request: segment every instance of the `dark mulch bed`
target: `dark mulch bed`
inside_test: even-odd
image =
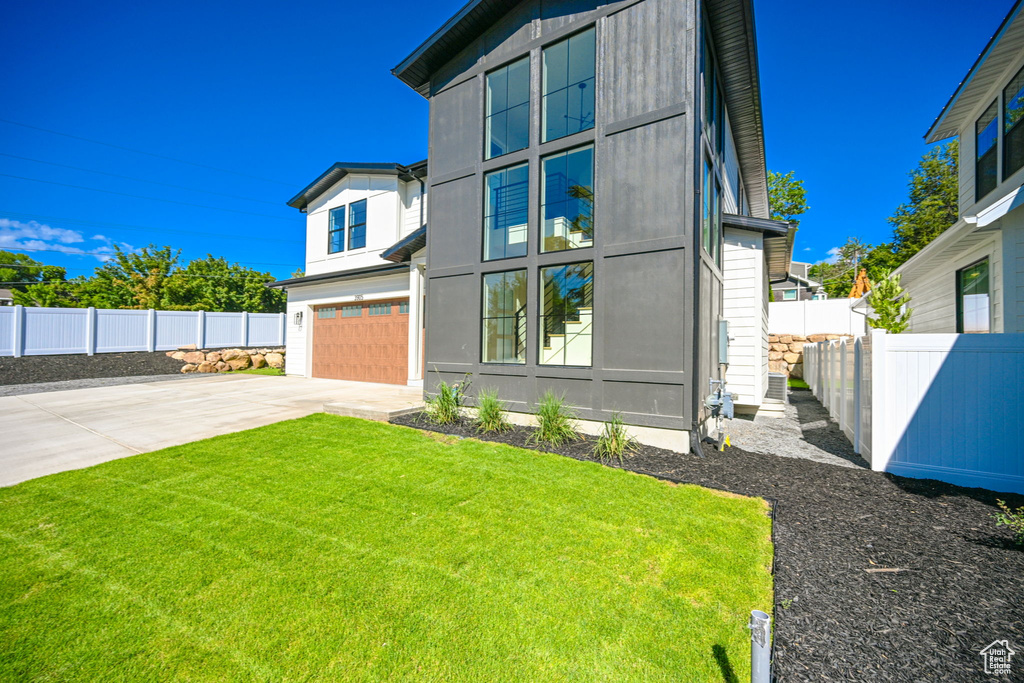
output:
[[[802,460],[749,453],[732,447],[721,453],[708,446],[701,457],[646,447],[624,463],[627,470],[769,499],[774,507],[775,573],[775,673],[781,681],[909,681],[932,680],[975,681],[986,679],[978,652],[994,640],[1008,638],[1019,654],[1024,650],[1024,552],[1012,544],[1012,534],[992,521],[996,497],[1004,498],[1013,508],[1024,504],[1024,496],[963,488],[931,480],[918,480]],[[441,427],[427,424],[419,413],[392,420],[397,424],[523,446],[532,429],[522,427],[502,436],[480,436],[469,423]],[[548,449],[573,458],[591,460],[592,439],[561,449]],[[1024,680],[1024,654],[1010,676],[999,680]]]
[[[167,357],[165,351],[155,352],[107,353],[90,356],[84,354],[70,355],[52,355],[13,357],[0,357],[0,385],[10,385],[84,379],[164,375],[180,372],[183,362]]]

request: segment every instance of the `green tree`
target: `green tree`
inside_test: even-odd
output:
[[[935,147],[923,156],[917,167],[910,174],[908,202],[900,205],[888,221],[893,227],[893,239],[891,249],[896,266],[901,265],[955,223],[958,217],[958,142],[954,140],[945,144]]]
[[[111,259],[95,270],[92,277],[79,282],[75,292],[83,305],[101,308],[136,309],[159,308],[167,278],[176,267],[181,250],[173,250],[170,246],[160,247],[153,245],[131,252],[125,251],[115,244]]]
[[[34,260],[26,254],[0,250],[0,282],[2,287],[11,289],[15,291],[23,290],[26,286],[41,280],[45,265]]]
[[[821,282],[825,291],[830,298],[843,298],[849,295],[860,268],[864,267],[863,262],[872,251],[873,247],[858,238],[848,238],[846,242],[838,248],[834,262],[823,262],[813,265],[809,272],[810,277]]]
[[[806,191],[803,185],[804,180],[795,180],[793,171],[783,174],[769,170],[768,175],[768,190],[771,219],[786,221],[798,225],[799,221],[797,217],[806,212],[809,208],[806,201]]]
[[[287,295],[282,290],[266,288],[265,284],[276,279],[268,272],[260,272],[208,254],[206,258],[192,260],[185,268],[177,270],[166,279],[161,292],[160,307],[169,310],[245,311],[254,312],[283,312],[286,308]]]
[[[868,301],[872,309],[872,314],[868,316],[867,321],[870,327],[877,329],[883,329],[891,333],[899,333],[905,331],[908,327],[912,310],[909,306],[911,299],[900,285],[901,276],[886,273],[885,277],[875,283],[868,297]]]

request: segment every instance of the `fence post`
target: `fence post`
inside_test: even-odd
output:
[[[873,329],[871,333],[872,337],[871,389],[872,393],[871,402],[872,425],[871,432],[871,468],[876,471],[885,471],[892,454],[892,446],[889,442],[886,409],[886,366],[887,360],[886,345],[886,332],[882,329]]]
[[[147,350],[153,353],[156,349],[157,318],[155,309],[148,309],[147,316]]]
[[[280,313],[279,338],[279,346],[283,346],[286,344],[287,322],[287,313],[285,312]]]
[[[13,341],[12,348],[14,357],[22,357],[24,348],[24,324],[25,314],[23,305],[16,305],[14,308],[14,315],[12,324],[13,336]]]
[[[241,321],[242,327],[241,344],[243,348],[248,347],[249,343],[248,322],[248,312],[244,311],[241,314]]]
[[[862,337],[857,337],[854,342],[854,420],[853,429],[854,435],[853,444],[855,453],[860,454],[861,430],[861,379],[863,371],[863,352]]]
[[[95,307],[87,307],[86,330],[86,342],[85,344],[87,356],[91,356],[95,354],[96,346],[96,333],[97,313]]]
[[[841,431],[844,431],[847,426],[846,422],[847,384],[847,358],[848,350],[845,337],[839,341],[839,351],[838,355],[839,359],[839,399],[837,402],[838,413],[837,418]]]
[[[197,312],[197,348],[202,350],[205,346],[205,311],[201,310]]]

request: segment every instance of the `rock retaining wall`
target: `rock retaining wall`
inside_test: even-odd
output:
[[[181,347],[175,351],[167,352],[167,356],[184,362],[180,373],[207,373],[228,372],[256,368],[270,367],[284,370],[285,364],[285,348],[259,348],[243,349],[239,348],[207,350],[185,347]]]
[[[838,339],[844,337],[853,338],[849,335],[829,334],[815,334],[807,336],[779,334],[770,334],[769,339],[769,372],[786,374],[788,377],[803,378],[803,348],[805,344]]]

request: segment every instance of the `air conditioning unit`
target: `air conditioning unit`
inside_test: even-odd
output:
[[[787,375],[780,373],[768,373],[768,386],[765,398],[765,402],[770,402],[787,403]]]

